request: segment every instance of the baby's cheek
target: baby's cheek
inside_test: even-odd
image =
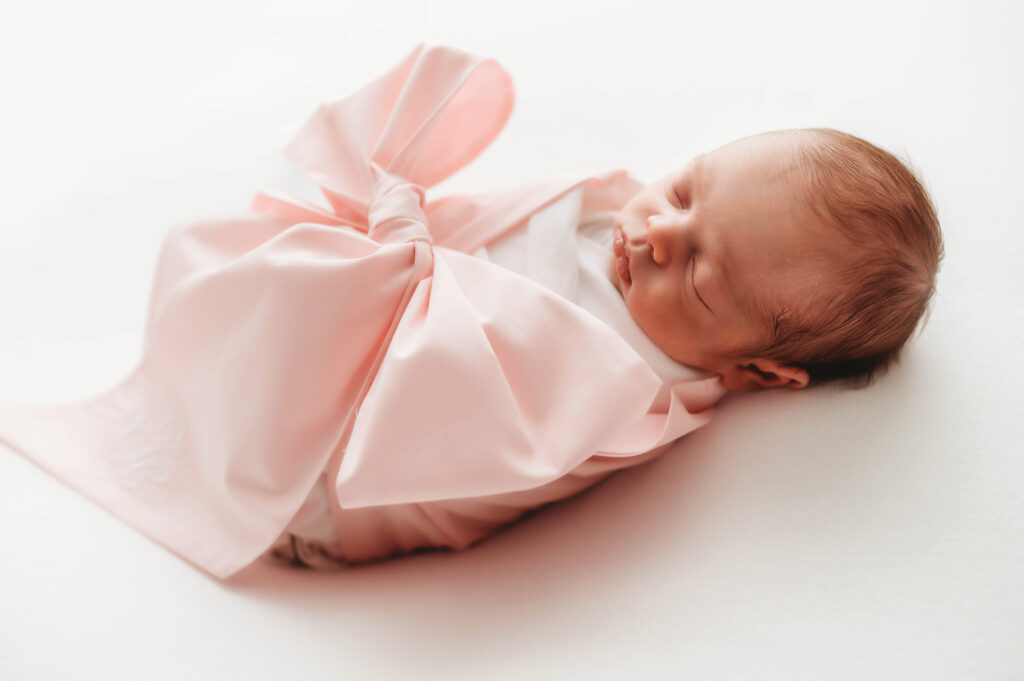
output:
[[[633,319],[648,336],[654,339],[661,333],[666,325],[666,321],[669,315],[663,306],[653,299],[648,297],[635,296],[628,308]]]

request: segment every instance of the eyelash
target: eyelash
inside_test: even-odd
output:
[[[695,273],[697,257],[697,253],[693,253],[690,258],[688,266],[690,270],[690,283],[695,296],[697,297],[699,302],[707,308],[707,305],[698,291],[695,282]]]
[[[688,205],[688,201],[684,201],[685,191],[681,193],[678,186],[672,186],[672,194],[675,200],[682,209],[687,209]]]
[[[674,186],[670,186],[669,190],[667,193],[667,198],[669,202],[680,207],[681,208],[685,209],[685,203],[682,199],[678,191]]]

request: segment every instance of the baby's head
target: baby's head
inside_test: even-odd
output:
[[[927,194],[912,172],[890,154],[858,138],[832,130],[790,130],[747,137],[695,158],[684,168],[641,190],[623,207],[615,221],[615,244],[610,274],[635,321],[660,348],[677,361],[718,373],[729,390],[803,386],[834,381],[863,386],[893,362],[928,307],[943,249],[937,217]]]

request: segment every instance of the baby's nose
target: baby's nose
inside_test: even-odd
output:
[[[672,249],[673,229],[670,221],[661,215],[652,215],[647,218],[646,238],[652,252],[652,258],[659,265],[667,264]]]

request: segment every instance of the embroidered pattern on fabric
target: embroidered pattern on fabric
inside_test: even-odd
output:
[[[111,474],[123,488],[133,491],[146,483],[164,484],[171,479],[172,470],[183,456],[183,446],[187,430],[186,421],[171,395],[156,382],[138,372],[106,398],[91,405],[95,414],[110,423],[117,424],[107,449],[108,454],[106,458]]]

